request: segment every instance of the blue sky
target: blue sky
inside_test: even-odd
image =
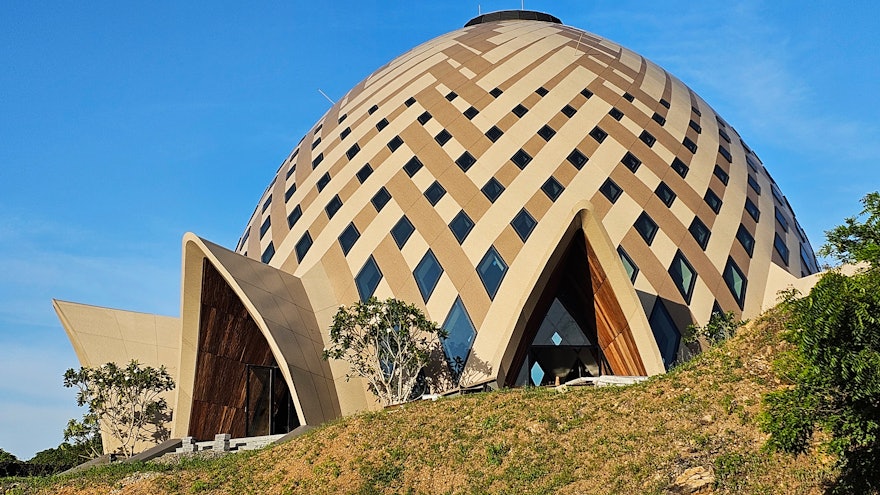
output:
[[[79,364],[50,304],[52,298],[175,316],[179,313],[180,244],[186,230],[233,248],[262,192],[282,160],[329,105],[318,89],[335,99],[388,60],[431,38],[458,28],[478,13],[519,7],[519,1],[430,2],[412,1],[210,3],[208,8],[188,2],[37,2],[11,0],[0,3],[0,447],[25,460],[41,449],[57,446],[67,419],[80,416],[72,392],[61,387],[63,370]],[[874,2],[716,1],[530,1],[524,7],[550,12],[569,24],[611,39],[653,60],[684,81],[731,123],[759,155],[788,198],[815,247],[821,246],[824,232],[858,210],[858,198],[880,186],[878,122],[880,23]]]

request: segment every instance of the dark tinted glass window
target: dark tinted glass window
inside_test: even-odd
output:
[[[707,226],[697,217],[695,217],[688,230],[703,250],[705,250],[711,233]]]
[[[511,157],[511,161],[521,169],[524,169],[532,159],[530,155],[522,149],[520,149]]]
[[[376,125],[376,128],[380,131],[384,129],[389,123],[387,119],[383,118],[383,119],[379,121]]]
[[[545,141],[549,141],[556,133],[554,129],[547,125],[545,125],[538,131],[538,135],[544,139]]]
[[[665,125],[666,121],[665,117],[656,112],[652,115],[652,119],[656,122],[661,126]]]
[[[312,162],[313,169],[318,167],[317,166],[323,161],[324,155],[323,157],[323,153],[321,153],[315,157]]]
[[[697,149],[697,145],[690,138],[686,137],[685,137],[682,144],[683,144],[685,148],[689,150],[692,153],[696,153]]]
[[[736,235],[737,240],[739,241],[749,256],[750,258],[753,254],[753,251],[755,242],[753,237],[741,223]]]
[[[570,118],[574,116],[576,114],[577,110],[573,107],[570,105],[566,105],[561,111],[564,115]]]
[[[368,164],[366,164],[357,172],[356,176],[359,182],[362,183],[371,175],[373,171],[372,167]]]
[[[441,146],[445,145],[452,137],[452,136],[447,130],[443,129],[434,137],[435,141]]]
[[[602,129],[597,126],[590,131],[589,135],[594,138],[597,142],[602,143],[605,139],[607,137],[607,133]]]
[[[651,245],[658,229],[656,222],[644,211],[637,219],[634,225],[637,231],[643,238],[648,245]]]
[[[638,267],[621,246],[618,246],[617,251],[624,267],[632,283],[634,283],[637,277],[639,271]]]
[[[363,302],[372,297],[378,285],[382,278],[382,274],[373,257],[374,256],[370,256],[355,278],[356,285],[360,299]]]
[[[383,187],[372,197],[371,201],[377,211],[381,211],[384,207],[390,200],[391,196],[385,187]]]
[[[321,142],[321,137],[319,137],[313,141],[310,148],[314,150]]]
[[[393,152],[397,150],[402,144],[403,146],[403,140],[399,137],[401,136],[396,136],[390,140],[387,145],[389,149]]]
[[[517,117],[521,117],[525,115],[528,111],[528,108],[527,108],[521,104],[518,104],[512,111]]]
[[[421,294],[424,302],[428,301],[439,279],[444,271],[431,250],[429,249],[418,264],[413,273],[415,279]]]
[[[609,111],[609,115],[616,120],[620,121],[624,115],[624,113],[615,107],[611,107],[613,108]]]
[[[340,140],[343,140],[350,134],[351,130],[351,129],[347,127],[340,133]]]
[[[667,185],[662,180],[654,192],[667,207],[671,206],[675,199],[676,195],[674,191]]]
[[[490,299],[494,298],[508,268],[508,266],[492,245],[477,266],[477,271]]]
[[[702,115],[700,110],[697,108],[693,106],[692,107],[692,112],[698,116],[700,116]]]
[[[729,176],[720,166],[716,165],[715,164],[714,172],[713,172],[716,177],[718,177],[721,182],[726,185],[728,184]]]
[[[337,195],[328,202],[325,208],[328,218],[332,218],[338,211],[342,206],[342,202],[338,195]]]
[[[723,277],[727,286],[737,302],[737,303],[741,310],[743,307],[747,284],[747,280],[741,270],[731,258],[729,257],[723,273]]]
[[[275,253],[274,243],[270,241],[266,248],[261,256],[261,262],[268,264],[274,255]]]
[[[522,241],[525,242],[528,238],[536,225],[537,225],[537,222],[524,207],[514,218],[511,222],[511,225]]]
[[[697,134],[701,134],[701,128],[699,124],[692,120],[690,120],[689,123],[689,127],[697,132]]]
[[[623,94],[623,98],[631,102],[635,101],[634,100],[634,96],[627,92]]]
[[[464,116],[470,120],[472,120],[475,116],[479,114],[479,111],[474,107],[472,106],[470,107],[464,111]]]
[[[426,111],[421,114],[420,115],[417,119],[419,123],[424,125],[426,123],[431,120],[432,116],[428,111]]]
[[[757,181],[752,175],[748,175],[748,179],[747,180],[748,184],[756,193],[760,194],[761,190],[761,188]]]
[[[347,114],[342,114],[338,119],[338,123],[341,123],[346,120],[347,116]]]
[[[459,296],[454,303],[442,327],[448,333],[448,337],[443,340],[443,349],[452,373],[454,382],[458,380],[464,369],[476,332],[473,324]]]
[[[290,186],[285,193],[285,201],[288,201],[296,191],[296,184],[294,183],[290,185]]]
[[[414,231],[414,227],[405,215],[395,224],[395,225],[391,230],[391,234],[397,246],[402,249]]]
[[[489,92],[489,94],[496,98],[500,96],[503,92],[501,89],[496,87]]]
[[[301,217],[302,213],[300,205],[297,205],[290,213],[287,218],[289,228],[292,228]]]
[[[614,181],[609,178],[605,180],[605,181],[600,188],[600,192],[612,203],[616,202],[622,192],[622,188],[619,187]]]
[[[680,342],[680,333],[664,304],[659,297],[656,302],[649,318],[649,324],[651,328],[659,349],[663,363],[667,370],[675,363],[677,353]]]
[[[271,204],[272,200],[272,195],[269,195],[265,202],[263,203],[261,212],[265,212],[267,208],[268,209]]]
[[[503,185],[493,177],[480,189],[490,202],[494,202],[501,194],[504,190]]]
[[[358,230],[354,224],[350,223],[342,233],[339,237],[338,240],[344,254],[347,255],[350,250],[354,245],[359,238],[360,234]]]
[[[579,170],[587,163],[588,159],[584,154],[577,149],[575,149],[568,155],[567,159],[575,168]]]
[[[413,97],[411,97],[405,101],[404,104],[408,107],[409,107],[416,103],[416,99]]]
[[[445,195],[446,191],[439,182],[435,181],[435,182],[431,184],[425,192],[424,195],[432,205],[436,205],[443,196]]]
[[[593,96],[593,92],[588,89],[584,88],[580,93],[582,95],[587,99],[588,99]]]
[[[474,223],[466,213],[462,210],[456,215],[450,223],[449,227],[459,243],[460,244],[465,240],[474,226]]]
[[[297,261],[300,263],[312,245],[312,238],[307,230],[300,239],[295,246],[295,252],[297,257]]]
[[[409,177],[413,177],[423,166],[422,162],[415,155],[404,165],[403,169]]]
[[[727,143],[731,143],[731,140],[728,134],[721,128],[719,128],[719,134],[722,139],[724,139]]]
[[[542,191],[553,201],[555,201],[563,191],[564,187],[552,176],[542,185]]]
[[[377,105],[373,105],[368,111],[368,114],[372,115],[374,113],[378,110],[378,106]]]
[[[639,138],[641,141],[645,143],[648,147],[652,147],[655,142],[656,142],[656,138],[646,130],[643,130],[640,135]]]
[[[624,165],[633,172],[635,172],[643,162],[630,152],[627,152],[621,160]]]
[[[325,173],[320,177],[316,183],[316,186],[319,192],[323,190],[329,183],[331,179],[329,173]]]
[[[732,163],[732,157],[729,151],[724,147],[720,145],[719,146],[719,152],[725,159],[728,163]]]
[[[450,91],[446,96],[445,98],[449,101],[453,101],[458,95],[454,91]]]
[[[496,126],[492,126],[485,134],[490,141],[495,142],[503,135],[503,131]]]
[[[353,159],[357,154],[360,150],[360,146],[356,143],[353,145],[347,150],[346,155],[349,160]]]
[[[779,208],[775,208],[775,217],[777,221],[784,231],[788,232],[789,228],[788,227],[788,222],[781,210]]]
[[[539,95],[543,97],[544,96],[548,93],[548,90],[547,89],[543,87],[539,87],[535,92]]]
[[[676,157],[672,162],[671,167],[677,174],[683,178],[686,178],[689,168],[683,161]]]
[[[667,100],[663,99],[660,99],[659,102],[661,105],[668,109],[670,108],[670,104]]]
[[[690,304],[697,275],[693,268],[681,251],[678,251],[668,271],[685,301]]]
[[[716,214],[719,212],[722,205],[722,201],[712,189],[708,189],[703,199]]]
[[[454,162],[465,172],[476,162],[476,159],[472,156],[470,152],[466,151]]]
[[[781,238],[778,233],[774,233],[774,247],[777,252],[781,257],[785,265],[788,266],[789,264],[789,250],[785,243],[784,239]]]
[[[759,221],[760,215],[760,211],[756,205],[748,198],[746,198],[745,207],[746,210],[749,214],[756,222]]]

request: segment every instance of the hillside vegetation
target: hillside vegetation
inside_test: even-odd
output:
[[[740,330],[736,336],[665,375],[634,386],[619,388],[570,388],[562,394],[552,389],[515,389],[423,402],[343,419],[313,431],[290,442],[253,453],[232,455],[216,460],[190,460],[173,467],[153,464],[113,466],[66,478],[51,479],[23,490],[56,494],[253,493],[257,494],[384,493],[445,493],[590,494],[685,493],[675,480],[688,471],[709,480],[698,493],[820,493],[837,474],[833,468],[835,459],[813,447],[799,457],[764,450],[766,437],[756,425],[763,394],[788,386],[773,372],[772,362],[788,344],[780,341],[778,316],[771,313]]]

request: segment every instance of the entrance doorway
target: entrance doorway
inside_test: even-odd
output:
[[[263,366],[246,364],[246,400],[245,404],[246,422],[246,436],[261,436],[288,433],[299,425],[298,417],[286,382],[278,366]]]

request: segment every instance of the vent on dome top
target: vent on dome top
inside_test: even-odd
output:
[[[562,24],[560,19],[549,14],[534,11],[518,10],[504,10],[480,15],[468,21],[464,26],[467,27],[484,23],[505,20],[529,20],[549,22],[558,24]]]

